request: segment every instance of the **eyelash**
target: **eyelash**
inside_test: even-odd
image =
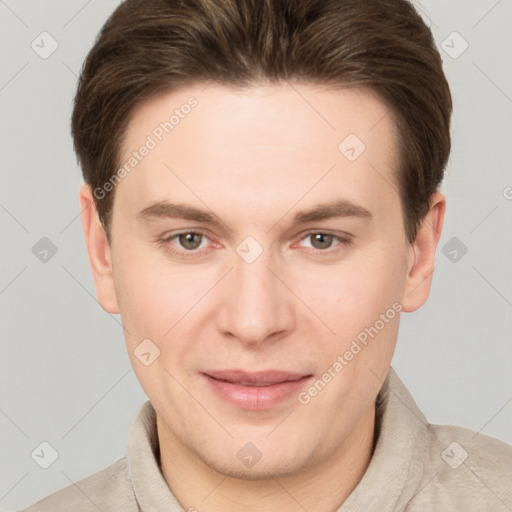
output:
[[[189,250],[184,249],[180,250],[175,248],[171,242],[173,240],[182,235],[193,234],[202,236],[208,239],[208,236],[206,232],[199,230],[190,230],[188,231],[184,231],[160,238],[158,241],[159,244],[165,246],[168,251],[179,256],[183,256],[188,258],[192,258],[201,256],[205,248],[201,249]],[[341,246],[349,246],[352,242],[352,236],[348,234],[344,236],[334,234],[327,231],[310,231],[303,235],[298,241],[302,241],[317,234],[331,236],[338,241],[338,244],[323,250],[322,249],[308,248],[310,250],[315,254],[322,256],[323,255],[327,256],[338,251]]]

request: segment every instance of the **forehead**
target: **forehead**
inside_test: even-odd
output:
[[[285,82],[277,84],[261,84],[242,89],[215,84],[195,84],[175,90],[158,94],[145,101],[134,109],[126,133],[123,150],[130,150],[131,145],[145,135],[152,135],[159,143],[171,138],[177,141],[181,132],[185,137],[192,129],[202,141],[214,141],[217,149],[224,150],[228,147],[235,147],[241,138],[245,144],[250,136],[255,144],[273,145],[279,143],[293,142],[300,138],[302,143],[309,139],[312,145],[320,139],[327,137],[336,141],[351,133],[358,135],[364,141],[372,139],[371,133],[378,125],[382,128],[375,133],[388,132],[390,128],[394,129],[389,108],[375,93],[365,88],[334,88],[318,84]],[[223,137],[228,133],[237,137],[227,140]],[[243,126],[244,132],[238,131]],[[166,137],[172,133],[173,137]]]
[[[231,195],[235,189],[249,202],[258,200],[261,208],[264,197],[270,201],[290,200],[290,193],[296,196],[310,188],[324,191],[330,184],[345,185],[349,194],[368,187],[370,178],[374,187],[382,185],[382,180],[395,181],[396,157],[396,140],[395,125],[387,105],[373,93],[364,89],[330,89],[321,85],[290,83],[256,85],[243,90],[214,84],[198,84],[158,95],[143,103],[135,110],[127,129],[121,155],[121,166],[131,160],[134,165],[117,189],[127,189],[128,199],[141,205],[144,199],[164,199],[188,188],[188,196],[197,202],[194,192],[207,193],[212,190],[221,195],[223,190]],[[145,146],[151,148],[135,161],[134,153]],[[323,180],[323,189],[315,183]]]

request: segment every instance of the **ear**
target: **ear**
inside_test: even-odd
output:
[[[417,310],[425,303],[429,296],[432,282],[435,259],[435,253],[441,234],[446,206],[446,201],[444,195],[438,190],[431,197],[430,202],[431,206],[427,214],[423,220],[418,230],[417,235],[410,248],[410,254],[408,274],[406,280],[403,301],[402,299],[403,312],[411,312]]]
[[[88,184],[83,184],[79,192],[82,225],[90,263],[96,288],[99,303],[104,310],[110,313],[115,314],[119,313],[113,278],[111,249],[107,239],[106,233],[100,221],[91,188]]]

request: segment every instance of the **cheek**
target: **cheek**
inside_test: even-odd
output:
[[[357,368],[370,366],[378,373],[389,364],[397,339],[405,272],[398,252],[376,250],[364,254],[360,253],[346,265],[322,269],[322,275],[317,275],[315,279],[302,279],[301,292],[304,300],[329,329],[324,330],[325,336],[317,337],[318,343],[316,349],[322,353],[322,364],[329,368],[339,357],[348,354],[343,363],[345,378],[339,379],[339,385],[343,381],[357,379]],[[320,324],[317,320],[311,327],[312,332],[317,329]]]
[[[400,301],[405,280],[404,268],[393,255],[380,251],[373,254],[362,254],[355,257],[353,261],[341,266],[322,269],[322,275],[318,275],[311,279],[305,280],[302,276],[302,292],[314,309],[330,320],[332,324],[343,328],[339,330],[345,331],[350,326],[360,327],[369,322],[373,323],[376,319],[396,302]]]
[[[207,277],[201,272],[187,273],[166,263],[160,255],[155,258],[155,251],[145,248],[133,248],[125,251],[117,257],[114,263],[114,277],[118,302],[125,329],[125,335],[129,346],[139,343],[143,338],[150,338],[161,346],[178,331],[183,318],[188,320],[195,304],[204,296]]]
[[[142,249],[125,251],[115,261],[115,280],[127,351],[137,378],[148,396],[155,399],[155,394],[162,393],[167,397],[172,393],[166,388],[174,382],[171,376],[176,374],[176,366],[184,370],[194,348],[190,341],[194,337],[190,331],[191,327],[199,323],[195,316],[200,309],[194,308],[208,288],[208,278],[201,272],[188,273],[180,272],[167,263],[162,263],[161,258]],[[195,275],[201,273],[202,279]]]

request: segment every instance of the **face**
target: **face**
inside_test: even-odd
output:
[[[368,91],[285,85],[260,85],[243,91],[216,85],[189,87],[153,98],[136,109],[124,141],[122,161],[136,163],[115,186],[111,246],[106,248],[106,273],[94,272],[101,304],[109,311],[121,313],[128,350],[136,375],[157,412],[160,430],[188,453],[223,474],[255,479],[266,474],[291,475],[342,452],[350,435],[367,419],[390,364],[397,336],[400,312],[415,309],[419,303],[411,291],[428,272],[413,267],[421,259],[406,239],[396,176],[396,132],[386,105]],[[172,126],[164,124],[175,111]]]

